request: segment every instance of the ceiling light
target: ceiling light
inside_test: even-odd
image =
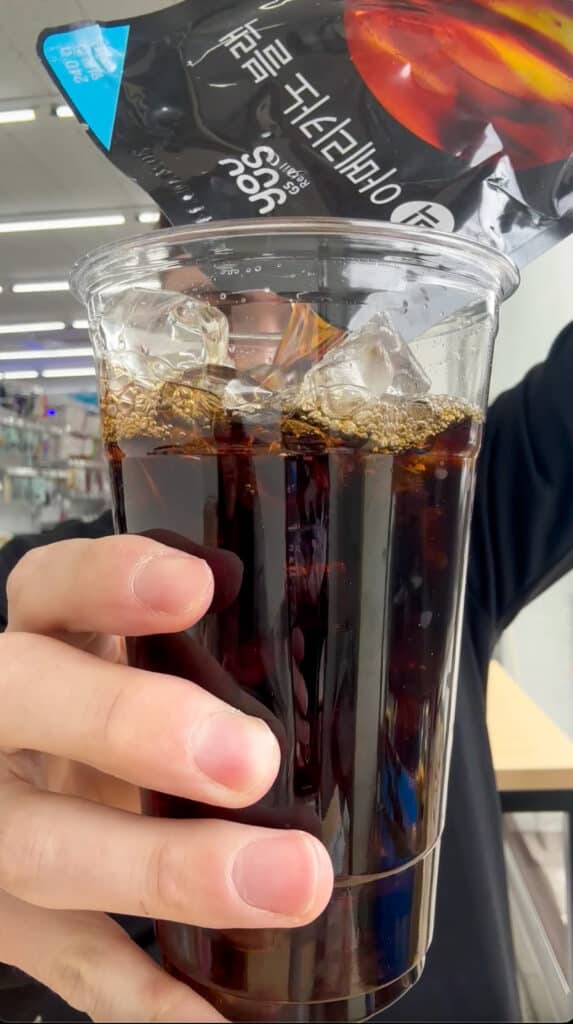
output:
[[[139,214],[137,220],[142,224],[156,224],[159,222],[161,214],[157,211],[147,211]]]
[[[93,353],[91,347],[85,347],[77,348],[37,349],[32,349],[13,351],[0,351],[0,361],[19,361],[36,359],[40,360],[55,359],[62,359],[83,357],[87,358],[92,357]]]
[[[73,329],[78,330],[85,330],[89,329],[89,320],[78,319],[73,321],[72,325]]]
[[[39,372],[30,370],[31,371],[10,371],[0,374],[0,379],[7,381],[33,380],[39,378]]]
[[[0,221],[0,234],[20,233],[101,227],[120,226],[126,224],[126,217],[119,214],[115,215],[64,217],[17,221]]]
[[[59,322],[52,322],[0,324],[0,334],[14,334],[29,333],[31,334],[48,331],[50,332],[64,330],[67,324]]]
[[[75,115],[71,107],[67,105],[59,105],[54,108],[54,112],[55,116],[62,119],[67,118],[74,118]]]
[[[71,378],[82,377],[95,377],[96,373],[95,368],[91,367],[85,367],[81,368],[75,368],[56,370],[44,370],[41,376],[46,379]]]
[[[12,292],[15,294],[26,294],[64,292],[69,291],[69,283],[66,281],[49,281],[47,282],[37,282],[17,283],[12,286]]]
[[[0,125],[13,124],[31,122],[36,121],[36,112],[32,109],[14,109],[0,111]]]

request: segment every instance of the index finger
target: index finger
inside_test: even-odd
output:
[[[71,540],[33,549],[25,555],[10,575],[8,587],[8,630],[51,635],[66,632],[139,636],[183,631],[199,620],[209,610],[214,594],[213,574],[206,561],[186,552],[178,550],[145,537],[123,536],[89,540]]]

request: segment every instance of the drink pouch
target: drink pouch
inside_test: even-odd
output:
[[[399,224],[459,232],[503,249],[521,266],[573,230],[573,10],[566,0],[223,0],[187,0],[155,13],[111,23],[89,23],[46,30],[38,42],[41,60],[90,136],[111,161],[149,194],[174,224],[204,223],[228,218],[325,215],[386,220]]]

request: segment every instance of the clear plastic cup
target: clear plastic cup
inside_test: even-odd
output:
[[[143,533],[204,557],[215,573],[215,600],[204,622],[184,634],[129,640],[130,663],[198,682],[237,708],[268,720],[280,741],[283,756],[279,777],[266,799],[244,812],[219,811],[156,792],[145,794],[146,813],[167,818],[223,817],[267,826],[303,828],[321,837],[332,858],[336,880],[331,903],[315,923],[295,930],[217,931],[159,921],[158,937],[166,969],[204,994],[231,1020],[359,1021],[390,1005],[419,979],[431,938],[452,732],[471,505],[500,303],[519,281],[512,263],[492,249],[455,237],[365,222],[287,219],[214,224],[165,231],[108,247],[87,258],[74,273],[73,290],[87,305],[98,370],[103,426],[112,478],[117,531]]]

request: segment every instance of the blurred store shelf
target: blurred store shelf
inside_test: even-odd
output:
[[[109,504],[109,487],[107,466],[102,453],[97,414],[71,402],[64,402],[55,408],[49,407],[43,398],[31,399],[27,404],[27,412],[8,407],[0,407],[0,544],[16,533],[40,531],[70,518],[92,519],[101,514]]]

